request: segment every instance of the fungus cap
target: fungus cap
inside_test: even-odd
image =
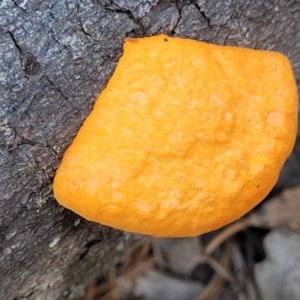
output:
[[[297,91],[292,69],[288,59],[280,53],[214,45],[187,39],[175,38],[159,35],[152,37],[125,41],[123,55],[107,85],[98,98],[92,111],[82,126],[72,144],[66,152],[54,180],[54,194],[59,203],[89,220],[127,231],[162,237],[195,236],[221,227],[243,216],[264,198],[276,183],[281,167],[291,151],[295,141],[297,126]]]

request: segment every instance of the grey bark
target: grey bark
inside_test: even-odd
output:
[[[221,44],[281,51],[291,59],[298,84],[300,79],[300,0],[198,0],[194,1],[124,0],[0,0],[0,228],[0,299],[69,299],[82,293],[86,283],[99,275],[121,258],[124,250],[134,236],[86,221],[59,206],[52,195],[52,181],[63,154],[92,108],[96,97],[104,87],[122,53],[122,44],[125,36],[140,37],[163,33]],[[283,170],[277,188],[282,188],[300,183],[300,144],[298,139],[295,149]]]

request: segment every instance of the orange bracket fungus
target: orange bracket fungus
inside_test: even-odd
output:
[[[159,35],[153,37],[125,40],[124,53],[106,87],[99,96],[91,113],[82,126],[72,144],[66,152],[54,179],[54,194],[59,203],[87,219],[122,230],[161,237],[174,237],[195,236],[221,227],[241,217],[261,201],[276,183],[281,167],[293,148],[297,127],[297,91],[292,69],[288,59],[280,53],[214,45],[192,40]]]

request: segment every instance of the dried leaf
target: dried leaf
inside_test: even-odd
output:
[[[267,256],[266,260],[261,263],[256,264],[255,269],[255,278],[259,288],[262,300],[281,300],[285,299],[292,300],[300,300],[300,251],[299,253],[300,245],[300,234],[285,228],[274,230],[265,237],[264,244]]]
[[[192,299],[201,292],[204,288],[202,284],[198,282],[188,281],[173,278],[158,271],[154,270],[149,270],[134,281],[128,280],[125,278],[123,278],[119,281],[118,286],[120,292],[121,298],[128,299],[128,291],[133,291],[135,296],[138,297],[144,298],[148,300],[158,300],[156,299],[173,300],[175,299],[180,300],[188,300]]]
[[[271,228],[282,226],[287,226],[295,228],[299,228],[300,220],[300,186],[295,188],[285,190],[279,195],[268,201],[250,215],[247,220],[249,225],[252,226]]]
[[[185,275],[189,275],[192,271],[198,264],[197,257],[201,254],[202,250],[199,238],[181,238],[179,239],[155,239],[154,242],[156,245],[164,255],[165,259],[166,267],[171,270],[178,274]]]

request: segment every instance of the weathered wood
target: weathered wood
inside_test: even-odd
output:
[[[140,37],[161,32],[221,44],[245,46],[254,48],[278,50],[288,55],[293,63],[298,83],[300,78],[300,33],[299,29],[300,0],[267,0],[198,0],[194,1],[124,0],[1,0],[0,6],[0,215],[0,299],[59,299],[70,298],[83,292],[85,284],[119,260],[132,236],[100,225],[88,222],[59,206],[53,197],[51,185],[54,173],[66,148],[70,143],[83,121],[91,110],[96,97],[105,85],[122,53],[122,43],[125,36]],[[282,188],[300,183],[299,163],[300,159],[300,140],[284,169],[277,187]]]

